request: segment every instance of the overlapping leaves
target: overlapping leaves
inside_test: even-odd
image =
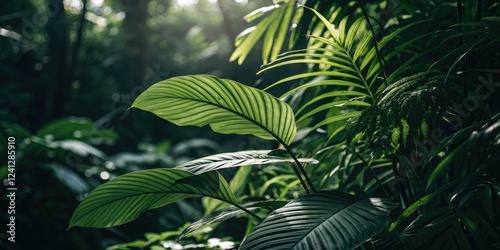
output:
[[[275,60],[280,52],[285,42],[285,39],[294,19],[296,19],[301,16],[296,10],[297,1],[291,0],[283,0],[280,3],[258,9],[247,15],[245,19],[249,22],[266,15],[256,26],[249,28],[241,33],[236,39],[235,42],[236,48],[230,58],[230,62],[238,59],[238,63],[241,65],[259,40],[263,37],[263,44],[262,59],[264,63]]]
[[[258,165],[276,163],[293,163],[295,159],[288,157],[283,157],[270,155],[271,150],[251,150],[249,151],[243,151],[213,155],[188,162],[176,167],[179,169],[190,172],[194,174],[199,174],[207,172],[227,168],[232,168],[241,166]],[[304,163],[310,163],[317,164],[318,160],[307,158],[299,158],[298,161]]]
[[[78,226],[103,228],[117,226],[131,221],[137,218],[147,210],[161,207],[185,198],[201,195],[210,197],[225,201],[232,204],[236,204],[237,202],[228,185],[224,178],[216,172],[212,172],[195,176],[188,172],[174,169],[152,169],[129,173],[118,177],[100,186],[91,192],[77,208],[72,217],[70,223],[70,227]]]
[[[270,200],[266,201],[251,202],[244,204],[240,204],[239,207],[232,206],[218,210],[212,213],[193,223],[188,227],[179,235],[179,239],[183,238],[187,235],[195,231],[201,227],[214,223],[221,222],[243,214],[247,211],[242,210],[241,207],[243,207],[249,211],[253,211],[259,209],[265,208],[274,209],[284,206],[287,202],[278,200]]]

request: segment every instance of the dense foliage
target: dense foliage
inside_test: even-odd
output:
[[[149,86],[131,103],[130,113],[151,113],[178,126],[209,126],[215,133],[249,135],[259,139],[221,150],[204,151],[191,160],[164,158],[174,152],[162,143],[149,149],[156,158],[152,169],[141,170],[130,168],[89,192],[75,210],[69,223],[69,232],[85,227],[112,228],[153,214],[147,211],[175,203],[178,209],[169,209],[169,215],[181,215],[190,223],[163,231],[145,234],[145,238],[111,246],[110,249],[187,249],[191,248],[254,249],[500,249],[500,116],[499,112],[500,4],[477,1],[422,1],[404,2],[377,1],[368,3],[361,1],[282,0],[256,10],[245,16],[246,21],[256,24],[235,38],[235,48],[229,60],[243,64],[255,50],[259,52],[263,65],[258,74],[282,76],[272,83],[265,76],[260,88],[250,87],[252,81],[197,74],[172,77]],[[91,156],[92,165],[108,167],[105,155],[93,146],[114,140],[117,134],[109,130],[94,127],[87,121],[70,119],[58,121],[32,135],[19,126],[5,125],[7,133],[31,139],[22,149],[33,157],[37,153],[28,151],[33,143],[44,147],[42,152],[70,151],[82,157]],[[47,166],[82,195],[90,190],[83,180],[56,162]],[[204,217],[189,205],[189,201],[203,208]],[[207,141],[197,141],[199,148],[211,146]],[[72,129],[62,130],[60,124],[71,124]],[[244,228],[241,234],[233,232]]]

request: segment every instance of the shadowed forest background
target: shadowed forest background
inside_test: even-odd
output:
[[[174,239],[191,223],[224,206],[205,198],[191,198],[145,212],[135,221],[111,228],[68,227],[74,211],[90,191],[114,178],[134,171],[157,168],[171,168],[195,159],[223,152],[277,148],[280,144],[245,135],[223,135],[212,132],[208,127],[179,127],[150,113],[130,108],[135,99],[155,83],[173,77],[194,74],[208,74],[263,89],[287,102],[295,112],[298,130],[293,146],[297,155],[320,160],[318,165],[308,165],[304,175],[320,190],[338,190],[352,195],[384,197],[395,204],[387,222],[379,222],[385,230],[355,246],[361,249],[421,249],[436,242],[440,247],[461,245],[461,236],[475,249],[500,248],[500,181],[500,118],[499,114],[500,58],[500,5],[494,1],[400,1],[335,1],[169,0],[18,0],[3,2],[0,11],[0,151],[6,156],[8,136],[16,138],[16,244],[9,243],[2,227],[0,248],[25,249],[235,249],[258,223],[243,214],[200,230],[179,242]],[[246,202],[277,200],[281,202],[273,210],[304,194],[294,173],[283,165],[275,164],[268,167],[226,169],[221,172],[237,197]],[[1,220],[7,222],[7,198],[2,194]],[[246,30],[267,16],[275,19],[252,30]],[[10,171],[1,159],[0,178],[6,179]],[[250,45],[244,43],[261,30],[262,34]],[[290,6],[291,14],[273,15]],[[319,12],[295,6],[297,1]],[[281,27],[282,19],[291,25]],[[334,23],[333,29],[323,22]],[[341,80],[341,84],[326,81]]]
[[[23,1],[5,1],[0,11],[1,80],[0,115],[2,122],[18,132],[16,137],[18,145],[30,139],[31,135],[38,135],[42,142],[35,141],[18,154],[18,158],[24,155],[24,160],[18,162],[17,176],[20,192],[17,198],[18,249],[39,248],[42,244],[44,249],[96,249],[142,237],[145,232],[158,232],[176,229],[189,219],[201,216],[201,205],[185,203],[188,218],[179,215],[180,206],[155,211],[143,220],[117,229],[96,231],[83,229],[66,231],[72,213],[84,194],[111,177],[135,170],[158,166],[172,167],[181,162],[245,143],[247,138],[225,138],[224,142],[214,134],[204,129],[179,129],[148,114],[127,110],[138,95],[155,82],[175,76],[198,73],[211,74],[256,85],[261,78],[248,72],[256,72],[260,66],[258,57],[253,56],[242,66],[227,61],[234,47],[233,40],[247,25],[241,17],[266,3],[258,1],[240,2],[229,0],[216,3],[206,1],[114,1]],[[48,151],[45,142],[68,140],[67,145]],[[50,130],[43,133],[42,128]]]

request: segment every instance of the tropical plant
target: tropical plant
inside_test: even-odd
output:
[[[416,7],[406,2],[400,13],[394,13],[384,25],[375,25],[369,15],[384,7],[379,2],[365,6],[361,1],[347,1],[352,4],[286,0],[253,12],[246,20],[261,19],[255,27],[244,32],[236,40],[236,48],[231,59],[242,62],[262,37],[264,72],[294,64],[303,65],[303,70],[270,85],[265,90],[293,84],[279,99],[264,91],[229,80],[207,75],[180,76],[156,83],[140,95],[131,106],[152,113],[179,126],[210,126],[213,131],[224,134],[244,134],[278,142],[277,149],[232,152],[214,155],[187,162],[173,169],[165,168],[137,171],[120,176],[93,190],[75,211],[69,226],[112,227],[134,220],[143,212],[191,197],[205,196],[219,201],[205,203],[208,214],[182,231],[170,234],[182,238],[203,226],[245,214],[248,219],[247,234],[239,249],[352,249],[357,247],[383,249],[421,249],[429,246],[433,249],[490,249],[499,247],[500,174],[498,170],[500,137],[499,105],[492,98],[498,85],[493,77],[498,73],[498,34],[500,23],[496,5],[487,6],[491,15],[482,18],[483,6],[478,4],[475,20],[463,21],[462,1],[456,1],[459,23],[442,32],[414,12],[404,13],[404,9],[413,11]],[[265,182],[258,193],[248,179],[250,196],[240,195],[241,181],[251,173],[240,168],[229,183],[223,174],[225,169],[247,166],[277,167],[287,163],[294,175],[286,170]],[[473,65],[469,60],[485,53],[497,53],[490,61],[479,60]],[[287,35],[294,50],[280,55]],[[286,183],[270,193],[267,189],[275,183]],[[151,243],[139,242],[143,248]],[[250,200],[256,196],[261,196],[260,200]],[[295,189],[299,183],[303,190]]]

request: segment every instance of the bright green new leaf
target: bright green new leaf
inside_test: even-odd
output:
[[[255,11],[246,16],[245,19],[249,22],[265,15],[255,26],[244,31],[236,37],[235,42],[236,47],[229,59],[231,61],[237,60],[238,64],[242,64],[255,46],[259,40],[263,39],[262,58],[264,64],[265,64],[276,59],[284,46],[288,32],[292,27],[292,21],[301,16],[295,11],[297,3],[296,1],[286,1],[281,4],[275,4],[271,6],[262,8]]]
[[[195,176],[188,172],[174,169],[152,169],[129,173],[118,177],[98,187],[90,193],[80,204],[75,211],[71,219],[69,227],[79,226],[88,227],[106,228],[120,225],[134,220],[147,210],[161,207],[182,199],[199,195],[206,196],[225,201],[234,205],[236,201],[229,188],[227,183],[221,175],[215,172],[209,173],[203,175]],[[199,183],[194,186],[193,183]]]
[[[181,126],[202,126],[209,125],[216,132],[227,134],[250,134],[267,140],[278,139],[287,144],[291,143],[296,133],[296,126],[293,112],[290,106],[265,92],[236,82],[207,75],[194,75],[188,76],[175,77],[155,84],[137,97],[132,106],[153,113],[162,118]]]
[[[194,174],[199,174],[211,171],[227,168],[232,168],[241,166],[258,165],[276,163],[294,163],[294,159],[290,157],[285,157],[270,155],[269,156],[270,150],[252,150],[248,151],[244,151],[218,154],[194,160],[183,164],[177,167],[178,169],[190,172]],[[299,162],[305,163],[318,164],[317,160],[309,158],[298,158]]]
[[[375,198],[362,198],[334,191],[322,191],[301,197],[274,211],[242,242],[241,250],[250,249],[254,250],[263,249],[309,249],[313,250],[322,249],[352,249],[358,246],[380,231],[385,227],[389,212],[398,205],[385,199]]]

